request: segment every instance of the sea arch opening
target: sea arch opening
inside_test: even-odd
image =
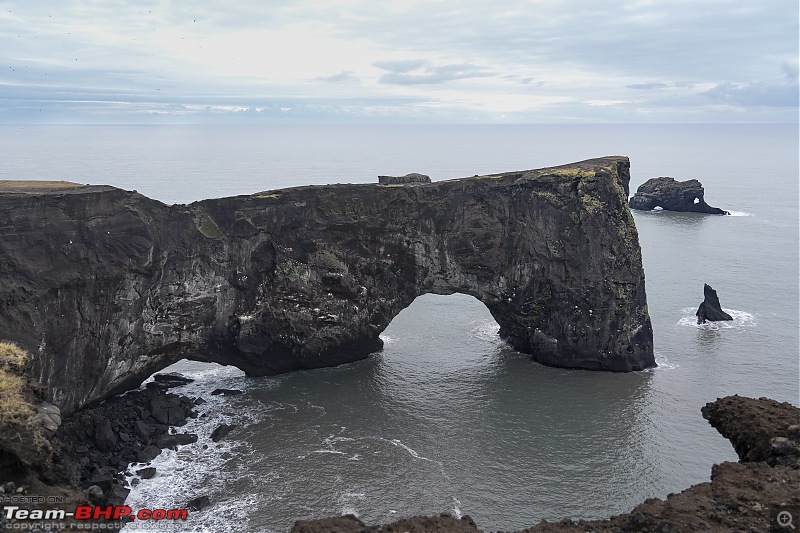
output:
[[[425,293],[415,298],[413,302],[394,317],[380,336],[384,343],[383,358],[396,362],[407,370],[426,372],[425,368],[434,373],[451,372],[471,366],[485,364],[486,357],[506,345],[499,337],[500,326],[485,305],[474,296],[462,293],[443,294]]]

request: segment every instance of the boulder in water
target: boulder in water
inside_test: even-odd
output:
[[[716,291],[708,284],[704,284],[704,300],[700,305],[696,313],[697,319],[697,324],[702,324],[708,321],[729,321],[734,319],[730,315],[722,310]]]

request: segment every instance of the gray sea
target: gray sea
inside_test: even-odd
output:
[[[712,463],[737,460],[731,445],[701,418],[701,406],[729,393],[800,403],[800,352],[798,346],[798,125],[735,125],[325,126],[0,126],[0,179],[61,179],[129,188],[171,204],[304,184],[375,182],[379,174],[425,173],[435,180],[556,165],[604,155],[630,156],[633,190],[650,177],[697,178],[705,185],[707,203],[731,211],[731,216],[650,212],[634,212],[643,252],[649,310],[653,322],[658,368],[643,372],[617,374],[548,368],[507,347],[497,336],[498,327],[482,304],[468,295],[422,296],[396,317],[384,334],[384,351],[353,364],[268,378],[246,378],[235,368],[189,362],[173,367],[197,380],[177,392],[208,399],[203,415],[184,429],[200,433],[199,443],[164,453],[153,462],[159,474],[135,487],[128,502],[138,508],[182,508],[188,498],[208,493],[213,505],[166,531],[287,531],[296,520],[352,513],[372,524],[414,514],[468,514],[485,530],[523,528],[544,519],[600,518],[627,511],[648,497],[663,497],[709,479]],[[704,282],[713,285],[734,321],[696,326],[693,314],[702,299]],[[209,433],[223,421],[239,427],[218,445],[210,442]],[[244,389],[238,397],[209,396],[218,387]]]

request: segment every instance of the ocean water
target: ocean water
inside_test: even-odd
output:
[[[701,406],[729,393],[800,403],[800,353],[798,339],[798,126],[792,125],[398,126],[0,126],[0,179],[56,179],[117,185],[171,203],[313,183],[374,182],[378,174],[426,173],[434,180],[555,165],[605,155],[628,155],[631,159],[631,192],[649,177],[697,178],[705,185],[707,203],[733,212],[733,216],[648,212],[634,212],[641,242],[658,367],[644,372],[617,374],[546,368],[504,345],[487,310],[473,297],[424,295],[397,316],[384,333],[384,350],[359,363],[268,378],[248,378],[235,368],[181,361],[174,367],[197,381],[175,391],[209,400],[185,429],[200,434],[198,443],[164,453],[153,462],[159,474],[135,487],[128,502],[135,507],[183,507],[188,498],[208,493],[213,505],[166,530],[215,532],[237,527],[251,531],[287,531],[295,520],[352,512],[371,524],[414,514],[470,514],[484,530],[523,528],[544,519],[607,517],[630,509],[647,497],[663,497],[709,479],[712,463],[737,459],[730,444],[700,417]],[[694,312],[702,299],[703,283],[713,285],[734,321],[696,326]],[[238,428],[217,445],[208,436],[223,421]],[[243,389],[237,397],[209,396],[218,387]]]

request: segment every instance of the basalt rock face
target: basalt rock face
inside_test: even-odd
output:
[[[378,184],[311,186],[171,206],[114,187],[0,183],[0,337],[16,341],[33,354],[33,375],[46,386],[51,400],[67,414],[87,404],[139,385],[150,374],[182,358],[236,365],[250,375],[272,375],[297,369],[330,366],[360,359],[383,347],[379,335],[396,315],[422,293],[468,293],[484,303],[501,326],[500,335],[544,365],[628,372],[654,366],[652,339],[637,232],[626,204],[630,162],[625,157],[609,157],[548,169],[505,173],[404,187]]]
[[[650,179],[638,187],[636,194],[629,201],[629,208],[640,210],[652,210],[657,207],[670,211],[689,212],[694,212],[723,215],[729,214],[728,212],[718,208],[709,206],[704,200],[704,189],[701,183],[695,179],[684,181],[678,181],[670,177],[659,177]]]

